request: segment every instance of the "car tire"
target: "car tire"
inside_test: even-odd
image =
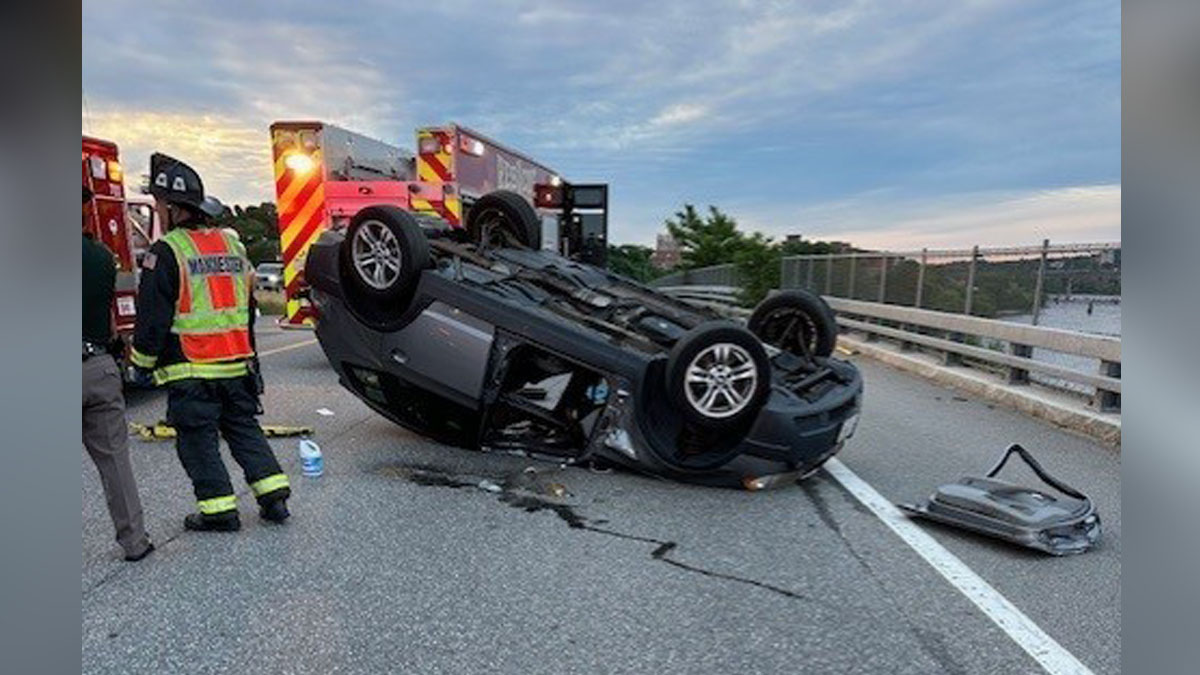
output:
[[[466,230],[470,241],[484,247],[522,247],[536,250],[541,248],[541,227],[539,217],[527,199],[511,191],[502,190],[489,193],[480,198],[470,207],[466,221]]]
[[[757,306],[747,324],[748,329],[765,343],[799,356],[828,357],[834,349],[838,332],[834,312],[820,296],[801,290],[790,290],[768,297]]]
[[[430,253],[427,239],[412,215],[394,206],[372,206],[360,210],[350,222],[340,252],[340,264],[355,294],[379,302],[387,302],[399,300],[409,293],[423,270],[430,266]]]
[[[770,391],[771,369],[766,351],[757,337],[745,328],[726,322],[708,322],[691,329],[678,340],[671,350],[666,371],[668,396],[686,422],[694,426],[712,430],[730,430],[741,427],[756,418]]]

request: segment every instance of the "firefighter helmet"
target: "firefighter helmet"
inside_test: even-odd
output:
[[[216,218],[221,215],[225,208],[224,204],[214,197],[210,196],[205,196],[200,205],[199,209],[210,218]]]
[[[150,193],[157,199],[189,207],[194,210],[203,212],[203,205],[205,200],[203,184],[198,173],[185,163],[162,153],[153,153],[150,159]]]

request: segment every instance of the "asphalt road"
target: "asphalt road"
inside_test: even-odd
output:
[[[302,673],[446,672],[623,672],[1006,673],[1041,672],[1034,660],[829,475],[822,471],[800,485],[757,494],[682,485],[623,473],[604,473],[440,446],[390,424],[341,389],[310,333],[262,328],[259,340],[267,383],[264,423],[313,425],[326,458],[326,475],[316,480],[301,476],[294,438],[271,441],[293,482],[292,519],[282,527],[260,522],[248,490],[238,477],[244,530],[235,534],[183,532],[181,518],[193,508],[190,487],[169,443],[131,443],[149,528],[160,549],[137,565],[120,561],[95,470],[83,452],[82,667],[88,673],[224,672],[248,666],[259,672]],[[1104,538],[1099,549],[1079,557],[1049,558],[934,525],[921,526],[1095,673],[1120,671],[1120,458],[1112,449],[859,358],[868,385],[861,425],[839,459],[891,501],[916,501],[939,483],[985,470],[1008,442],[1020,441],[1063,479],[1090,493],[1104,519]],[[129,419],[148,423],[164,416],[165,396],[156,392],[130,396]],[[565,487],[561,508],[518,497],[550,493]],[[500,494],[474,487],[483,479],[511,488]]]

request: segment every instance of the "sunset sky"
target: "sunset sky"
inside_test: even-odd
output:
[[[748,230],[849,240],[859,246],[906,248],[1120,240],[1120,4],[1117,0],[1024,2],[1013,0],[798,2],[632,1],[586,2],[263,2],[108,2],[83,4],[83,133],[117,141],[130,179],[144,172],[152,150],[176,155],[199,169],[210,193],[233,205],[273,201],[267,128],[274,119],[320,119],[411,149],[416,126],[457,121],[537,157],[571,180],[610,183],[612,243],[652,243],[664,220],[685,202],[719,205]]]

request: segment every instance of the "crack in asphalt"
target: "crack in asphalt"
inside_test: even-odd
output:
[[[921,651],[940,666],[944,672],[954,675],[967,672],[966,667],[951,654],[943,634],[915,624],[909,620],[903,609],[897,606],[881,580],[867,561],[853,546],[845,535],[824,498],[813,481],[802,481],[799,486],[813,504],[821,521],[835,533],[845,549],[862,568],[889,604],[893,614],[899,617],[897,624],[903,626],[906,632],[915,640]],[[840,482],[830,481],[849,504],[864,508],[852,494],[848,492]]]
[[[668,556],[672,552],[678,549],[678,542],[635,535],[599,526],[607,520],[590,520],[582,516],[571,505],[546,499],[514,486],[514,477],[507,477],[500,488],[499,501],[529,513],[548,511],[553,513],[571,529],[577,529],[620,539],[656,545],[650,554],[651,560],[660,561],[675,568],[710,578],[744,584],[786,597],[819,605],[834,611],[841,611],[841,608],[792,590],[758,580],[696,566]],[[391,467],[383,467],[385,473],[403,478],[417,485],[426,486],[475,489],[485,492],[496,492],[483,486],[484,482],[469,476],[447,474],[432,467]]]

